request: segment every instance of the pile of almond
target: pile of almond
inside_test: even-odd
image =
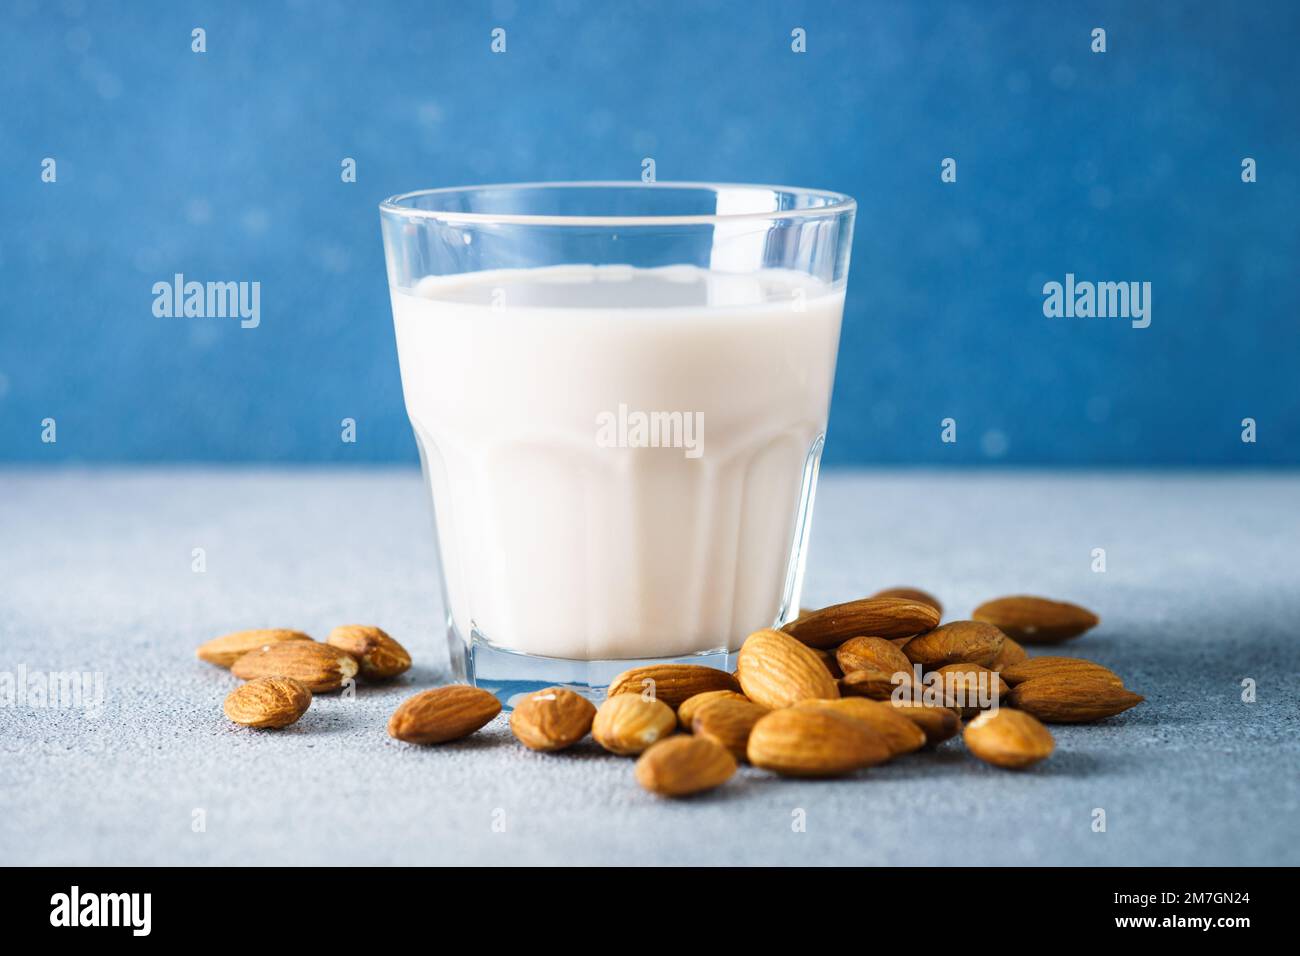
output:
[[[1055,644],[1078,636],[1099,623],[1096,615],[1076,605],[1026,595],[983,603],[969,619],[940,625],[942,609],[936,598],[915,589],[894,589],[860,600],[804,613],[780,630],[765,629],[748,636],[740,650],[735,674],[699,665],[666,664],[633,668],[615,678],[599,708],[574,691],[554,686],[525,696],[511,713],[510,726],[517,739],[533,751],[558,752],[590,736],[610,753],[638,757],[634,776],[645,789],[667,796],[685,796],[726,783],[741,761],[789,777],[824,777],[848,774],[943,742],[961,732],[967,748],[986,763],[1018,770],[1049,757],[1056,745],[1044,723],[1089,723],[1120,713],[1143,701],[1104,665],[1072,657],[1028,656],[1021,644]],[[491,721],[502,709],[496,697],[484,689],[454,685],[420,692],[399,705],[387,725],[392,737],[421,745],[466,737]]]
[[[247,681],[227,695],[223,709],[228,719],[243,725],[261,728],[282,728],[295,722],[309,709],[314,693],[339,691],[359,674],[366,680],[383,681],[408,670],[412,659],[404,647],[380,628],[368,625],[346,625],[334,628],[323,643],[314,640],[306,633],[290,629],[257,629],[234,632],[206,642],[197,649],[198,658],[229,670],[237,677]]]

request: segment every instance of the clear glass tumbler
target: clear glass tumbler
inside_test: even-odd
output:
[[[707,184],[549,183],[426,190],[392,197],[380,209],[404,395],[433,504],[452,676],[491,690],[508,706],[518,694],[557,684],[598,698],[615,674],[633,665],[659,662],[696,663],[732,669],[734,652],[752,630],[781,625],[797,614],[818,469],[828,419],[856,203],[844,194],[781,187]]]

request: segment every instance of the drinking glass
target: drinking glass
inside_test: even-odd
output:
[[[588,182],[527,184],[422,190],[391,197],[379,206],[404,396],[431,498],[452,678],[490,689],[508,707],[519,695],[548,686],[565,686],[598,699],[615,674],[640,663],[693,663],[733,670],[734,654],[749,632],[783,624],[797,615],[832,387],[856,206],[848,196],[818,190],[752,185]]]

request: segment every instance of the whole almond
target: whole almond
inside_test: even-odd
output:
[[[272,677],[254,679],[237,687],[226,697],[223,707],[224,714],[233,722],[247,726],[259,728],[281,728],[297,721],[308,709],[312,700],[312,693],[303,683],[290,678]]]
[[[934,746],[956,735],[961,727],[961,721],[955,712],[947,707],[911,701],[898,701],[892,700],[887,703],[901,715],[917,724],[925,734],[927,746]]]
[[[776,710],[810,698],[836,698],[840,696],[836,682],[816,652],[788,634],[772,629],[765,629],[750,634],[742,646],[737,659],[737,677],[744,694],[752,701],[769,709]]]
[[[928,670],[954,663],[973,663],[987,666],[993,662],[1000,650],[1005,637],[999,629],[991,624],[972,621],[957,621],[942,626],[913,638],[902,650],[910,661],[920,664]]]
[[[875,670],[860,670],[848,672],[839,682],[839,688],[842,696],[862,697],[878,701],[889,700],[901,685],[913,686],[914,682],[910,671],[898,671],[891,673]]]
[[[737,693],[740,689],[732,675],[724,671],[701,665],[666,664],[636,667],[625,671],[613,678],[607,690],[607,697],[612,697],[633,693],[659,700],[674,710],[693,695],[715,690],[729,690]]]
[[[911,673],[913,664],[902,651],[888,639],[871,636],[860,636],[848,640],[836,650],[836,658],[844,674],[865,670],[875,670],[890,674],[900,671]]]
[[[862,599],[819,609],[786,624],[782,630],[811,647],[826,648],[834,647],[853,637],[867,635],[889,638],[906,637],[929,630],[939,623],[940,613],[931,604],[901,598],[882,597]]]
[[[1122,686],[1123,682],[1119,676],[1105,666],[1090,660],[1057,656],[1040,656],[1009,666],[1002,671],[1002,677],[1009,684],[1014,686],[1028,680],[1044,676],[1061,676],[1088,677],[1109,681]]]
[[[881,590],[872,595],[873,598],[884,597],[899,598],[914,601],[931,605],[941,616],[943,609],[941,602],[931,594],[921,589],[908,587],[895,587]]]
[[[368,680],[383,680],[397,676],[410,668],[412,661],[410,655],[403,646],[380,628],[369,625],[343,625],[333,629],[327,638],[326,643],[343,649],[357,659],[361,675]]]
[[[515,736],[526,746],[535,751],[552,752],[567,748],[585,737],[590,730],[596,713],[596,706],[586,698],[566,688],[550,687],[529,694],[516,704],[510,718],[510,727]]]
[[[705,692],[694,695],[682,703],[677,709],[677,713],[679,725],[687,733],[691,732],[694,717],[702,707],[716,700],[725,699],[744,701],[749,701],[741,692],[727,690]]]
[[[1001,672],[1011,666],[1028,660],[1028,654],[1021,645],[1009,637],[1004,637],[1001,648],[991,664],[989,665],[990,669],[996,672]]]
[[[1015,640],[1028,644],[1054,644],[1079,636],[1099,623],[1099,618],[1092,612],[1078,605],[1034,596],[1019,595],[1001,598],[981,604],[972,614],[973,619],[993,624]]]
[[[792,707],[767,714],[756,723],[748,739],[747,754],[750,764],[788,776],[809,777],[835,776],[884,762],[893,755],[883,737],[862,722],[824,709]]]
[[[288,641],[311,641],[312,637],[300,631],[288,629],[255,629],[230,633],[210,640],[199,647],[196,653],[200,659],[224,668],[229,668],[243,655],[265,646]]]
[[[1142,702],[1144,698],[1109,679],[1068,674],[1050,674],[1023,681],[1013,687],[1009,699],[1010,705],[1049,723],[1081,723],[1097,721],[1122,712]]]
[[[317,642],[297,640],[268,645],[244,654],[230,668],[235,677],[247,680],[263,677],[288,677],[300,681],[314,693],[337,690],[358,673],[358,662],[351,655],[339,648]]]
[[[707,737],[676,736],[655,743],[642,753],[636,763],[634,773],[637,780],[644,789],[664,796],[675,797],[686,796],[714,788],[726,782],[737,770],[736,762],[731,753]]]
[[[592,735],[600,745],[610,752],[621,755],[639,755],[657,741],[672,734],[676,727],[677,719],[672,709],[660,700],[643,698],[640,693],[623,693],[607,698],[596,711],[591,730]]]
[[[501,710],[501,703],[493,694],[484,689],[461,684],[454,684],[420,692],[404,700],[389,718],[388,733],[396,739],[415,744],[437,744],[466,737],[490,722]]]
[[[972,663],[960,663],[942,666],[935,671],[943,681],[944,699],[959,709],[962,717],[969,718],[984,710],[996,707],[1007,700],[1011,688],[998,674],[987,668]]]
[[[705,704],[694,716],[691,729],[694,734],[710,738],[726,749],[738,760],[745,759],[748,739],[754,725],[770,711],[765,708],[748,700],[720,699]]]
[[[926,745],[926,735],[920,726],[897,711],[889,704],[860,697],[851,697],[838,700],[810,700],[797,703],[796,708],[820,707],[863,722],[869,726],[883,738],[895,756],[915,751]]]
[[[1008,769],[1023,769],[1048,757],[1054,751],[1054,739],[1046,727],[1029,713],[1003,707],[982,713],[968,724],[963,733],[963,738],[970,752],[985,762]]]

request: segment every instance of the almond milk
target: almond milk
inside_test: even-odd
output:
[[[748,633],[773,624],[786,602],[797,606],[799,570],[791,566],[808,476],[814,475],[827,422],[844,291],[788,270],[736,276],[689,267],[564,266],[422,279],[412,291],[391,290],[404,394],[432,492],[449,614],[461,635],[475,634],[495,647],[534,655],[590,661],[677,657],[738,647]]]

